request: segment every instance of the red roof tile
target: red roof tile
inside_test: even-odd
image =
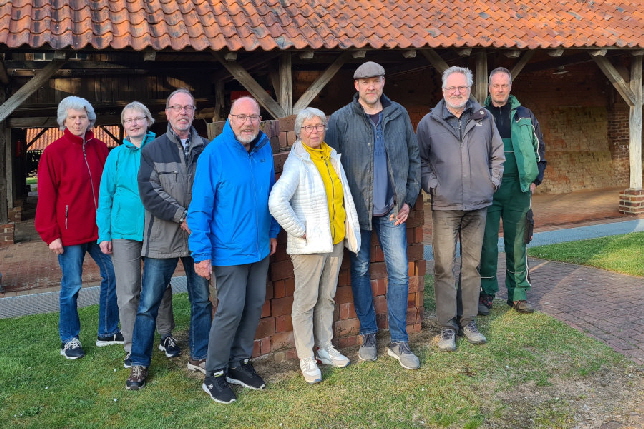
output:
[[[533,48],[616,47],[644,48],[644,11],[640,0],[524,0],[520,2],[503,0],[343,0],[267,0],[258,2],[249,0],[112,0],[108,2],[77,0],[13,0],[0,4],[0,46],[15,48],[25,45],[34,48],[46,46],[56,49],[73,48],[119,49],[130,48],[140,51],[146,49],[243,50],[365,48],[475,47]]]

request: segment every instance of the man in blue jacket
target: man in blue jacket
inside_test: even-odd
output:
[[[499,132],[504,144],[505,162],[501,186],[494,196],[493,204],[488,207],[481,259],[481,285],[482,289],[479,300],[478,312],[482,315],[488,315],[495,295],[499,288],[497,274],[499,225],[502,219],[506,261],[506,270],[505,283],[508,293],[507,303],[519,313],[532,313],[535,309],[527,302],[527,292],[530,287],[527,261],[526,244],[531,237],[526,235],[526,218],[531,206],[531,196],[537,186],[542,182],[546,165],[545,156],[545,145],[540,126],[533,113],[510,94],[512,81],[512,76],[508,69],[501,67],[492,70],[489,79],[489,96],[485,102],[485,106],[493,115]]]
[[[382,65],[369,61],[357,68],[354,74],[354,85],[357,92],[352,102],[338,110],[331,116],[328,124],[327,143],[341,154],[343,164],[359,218],[362,245],[357,255],[350,254],[351,281],[355,308],[360,324],[362,343],[358,355],[361,360],[372,361],[377,359],[376,334],[378,330],[370,280],[370,246],[372,234],[377,235],[383,251],[388,275],[387,301],[389,330],[391,341],[386,352],[407,369],[417,369],[421,364],[409,347],[406,328],[408,291],[407,233],[406,224],[411,208],[416,202],[420,189],[420,162],[418,145],[409,116],[405,108],[384,95],[385,71]]]
[[[266,385],[250,363],[256,331],[265,299],[269,259],[276,249],[279,226],[269,213],[268,198],[275,179],[272,151],[268,137],[260,129],[260,107],[252,97],[241,97],[234,102],[222,133],[209,144],[199,160],[193,187],[193,198],[188,211],[188,223],[192,232],[189,238],[189,246],[195,261],[196,272],[201,276],[209,279],[214,270],[219,303],[210,330],[205,379],[202,388],[214,401],[228,404],[237,399],[228,383],[238,384],[251,389],[263,389]]]

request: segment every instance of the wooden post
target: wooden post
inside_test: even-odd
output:
[[[476,54],[475,88],[475,96],[477,100],[482,105],[487,96],[488,90],[488,73],[487,56],[485,50],[481,48]]]
[[[293,112],[293,90],[292,67],[292,60],[291,53],[283,53],[280,60],[279,75],[280,80],[279,87],[279,101],[281,106],[284,111],[286,116],[290,116]]]
[[[633,92],[635,96],[634,105],[629,106],[629,152],[630,174],[630,189],[642,189],[642,105],[643,101],[642,80],[642,56],[634,56],[631,71],[630,88]]]
[[[7,224],[8,220],[8,203],[9,197],[7,185],[8,180],[11,180],[6,171],[0,175],[0,224]],[[10,144],[9,136],[10,134],[5,122],[0,122],[0,166],[5,166],[7,162],[7,152],[6,147],[11,145]],[[4,94],[0,94],[1,98]]]

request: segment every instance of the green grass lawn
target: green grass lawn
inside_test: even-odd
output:
[[[81,339],[88,356],[76,361],[65,360],[59,353],[56,313],[0,320],[0,423],[0,427],[15,428],[299,428],[484,428],[568,428],[586,392],[577,387],[567,395],[560,386],[577,386],[601,374],[627,371],[628,362],[606,346],[542,313],[524,316],[497,304],[490,316],[479,320],[480,330],[490,339],[487,345],[473,346],[461,339],[456,353],[440,353],[430,342],[436,331],[429,322],[423,333],[411,337],[411,345],[421,358],[422,368],[416,371],[405,370],[381,351],[377,362],[353,363],[345,369],[323,369],[323,383],[311,386],[304,383],[295,363],[281,366],[258,361],[255,368],[268,380],[266,391],[249,391],[235,387],[239,400],[231,405],[215,404],[201,389],[202,376],[189,372],[185,367],[186,357],[169,360],[155,348],[148,386],[140,391],[127,391],[123,386],[130,371],[122,367],[123,351],[120,346],[96,348],[94,344],[97,321],[97,305],[79,310],[83,328]],[[187,294],[175,295],[176,333],[186,354],[186,332],[189,316]],[[432,276],[427,276],[427,306],[432,307]],[[354,349],[347,352],[355,359]]]
[[[644,232],[636,232],[628,234],[604,237],[586,240],[568,242],[530,248],[528,252],[531,257],[566,262],[574,264],[591,266],[603,269],[636,276],[644,276]]]

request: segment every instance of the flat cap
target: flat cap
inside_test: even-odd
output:
[[[383,76],[385,75],[385,71],[383,67],[377,63],[372,61],[368,61],[359,66],[354,73],[353,78],[358,79],[374,77]]]

